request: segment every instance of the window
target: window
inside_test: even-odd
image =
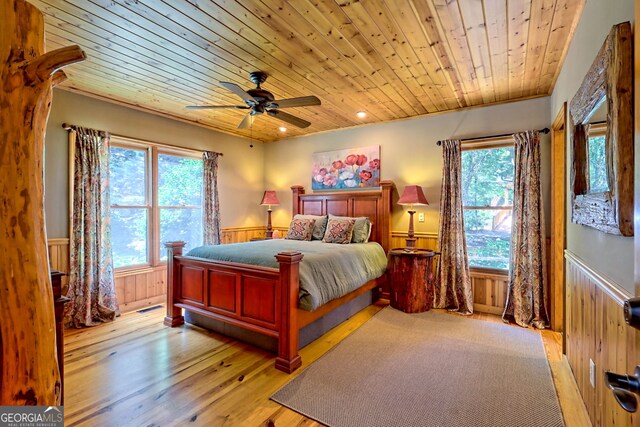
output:
[[[462,189],[466,240],[470,267],[476,267],[505,270],[509,269],[513,195],[513,185],[515,165],[514,160],[514,145],[503,146],[494,148],[470,149],[462,151]]]
[[[158,201],[160,216],[160,244],[165,241],[180,240],[187,242],[186,250],[201,245],[203,240],[202,209],[203,163],[202,159],[188,158],[166,154],[158,154]],[[162,255],[161,259],[166,260],[166,254],[163,248],[159,248]]]
[[[111,230],[114,268],[139,265],[149,264],[148,242],[149,232],[149,222],[151,206],[148,191],[148,150],[128,147],[110,146],[110,190],[111,212]]]
[[[171,240],[183,240],[187,242],[186,250],[202,244],[202,206],[203,162],[199,154],[167,149],[155,145],[136,142],[113,137],[110,152],[110,176],[111,218],[112,228],[111,237],[113,249],[114,268],[133,268],[141,266],[154,266],[165,260],[167,255],[161,243]]]

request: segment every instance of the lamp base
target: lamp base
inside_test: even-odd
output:
[[[270,206],[269,205],[268,214],[268,220],[266,232],[265,239],[268,240],[272,239],[273,232],[272,228],[271,215],[272,211]]]
[[[416,211],[411,209],[407,212],[410,214],[410,219],[408,233],[406,240],[406,246],[405,251],[409,252],[413,252],[415,249],[416,240],[414,236],[413,216],[415,212]]]
[[[414,252],[416,248],[416,239],[412,237],[408,237],[410,238],[406,238],[405,242],[405,249],[403,249],[407,252]]]

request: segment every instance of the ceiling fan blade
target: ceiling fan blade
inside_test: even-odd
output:
[[[246,129],[251,127],[253,123],[255,116],[250,113],[248,113],[243,119],[240,123],[237,128],[240,129]]]
[[[302,119],[287,113],[281,111],[275,110],[267,110],[267,114],[273,117],[290,124],[300,128],[304,128],[309,127],[311,123]]]
[[[241,98],[246,102],[258,103],[255,99],[248,93],[235,83],[227,82],[219,82],[219,84],[235,94]]]
[[[275,101],[275,104],[277,104],[277,107],[274,106],[273,108],[284,108],[299,107],[308,106],[321,105],[320,99],[315,96],[304,96],[302,97],[283,99]]]
[[[227,108],[242,109],[248,109],[251,107],[245,106],[233,106],[213,105],[202,105],[198,106],[187,106],[184,108],[192,110],[207,109],[223,109]]]

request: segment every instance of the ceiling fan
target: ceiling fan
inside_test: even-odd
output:
[[[267,73],[260,71],[255,71],[250,73],[250,80],[258,86],[254,89],[250,89],[246,91],[236,84],[228,82],[219,82],[219,84],[240,97],[246,105],[237,105],[233,106],[221,105],[186,106],[187,109],[207,109],[230,108],[250,110],[238,126],[238,129],[251,128],[254,118],[258,115],[265,113],[275,118],[300,128],[307,128],[312,123],[282,111],[279,109],[288,108],[321,105],[321,100],[314,96],[305,96],[301,97],[276,100],[272,93],[263,89],[259,86],[267,80]]]

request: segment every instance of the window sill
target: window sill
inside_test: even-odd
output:
[[[166,262],[154,266],[150,265],[143,265],[127,267],[121,267],[114,269],[114,277],[121,277],[134,275],[148,273],[156,271],[160,268],[166,268]]]
[[[509,270],[492,268],[482,267],[470,267],[470,270],[471,274],[475,274],[474,273],[483,275],[494,276],[508,277],[509,275]]]

